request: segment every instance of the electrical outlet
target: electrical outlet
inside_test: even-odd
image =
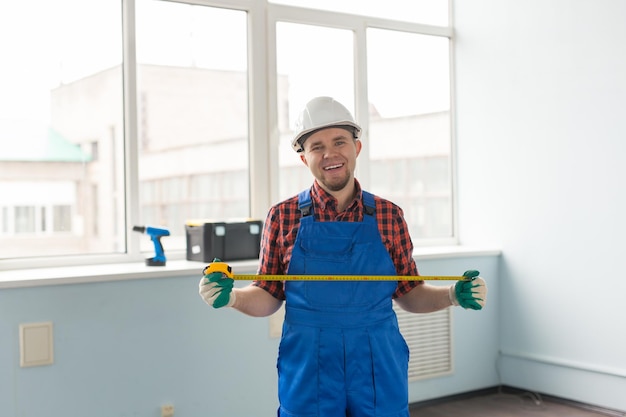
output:
[[[161,405],[161,417],[174,417],[174,406],[171,404]]]

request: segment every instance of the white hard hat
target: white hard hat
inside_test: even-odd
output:
[[[341,127],[352,131],[355,139],[358,139],[361,133],[361,128],[355,121],[351,113],[342,104],[330,97],[317,97],[308,102],[296,121],[294,136],[292,142],[293,149],[297,152],[304,152],[303,143],[312,133],[323,128],[332,127]]]

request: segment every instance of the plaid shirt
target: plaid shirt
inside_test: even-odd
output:
[[[260,275],[282,275],[287,274],[292,251],[297,235],[301,215],[298,206],[298,197],[294,196],[270,208],[265,222],[261,243],[259,268],[257,272]],[[375,214],[380,234],[395,266],[397,275],[415,276],[419,275],[416,265],[412,256],[413,246],[401,208],[389,201],[375,196],[376,210]],[[364,212],[360,184],[355,180],[358,197],[341,213],[337,212],[336,199],[322,189],[315,180],[311,189],[311,196],[315,221],[346,221],[359,222],[363,220]],[[251,284],[263,288],[277,299],[284,300],[285,296],[282,281],[265,281],[257,280]],[[396,299],[424,281],[399,281],[393,297]]]

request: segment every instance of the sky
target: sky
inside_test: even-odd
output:
[[[119,2],[108,0],[32,0],[0,3],[0,54],[3,64],[0,68],[0,118],[49,122],[49,90],[63,83],[67,83],[122,63],[122,28]],[[246,13],[241,11],[182,5],[163,1],[137,0],[137,60],[142,63],[189,66],[242,71],[246,69]],[[447,56],[438,52],[447,50],[431,41],[396,32],[373,30],[367,35],[370,47],[369,72],[369,97],[383,115],[391,117],[409,113],[441,110],[448,107],[448,96],[432,95],[432,90],[441,91],[448,81]],[[352,41],[351,32],[346,30],[281,23],[278,27],[278,73],[290,75],[292,114],[313,96],[329,94],[351,106],[353,82]],[[358,7],[362,11],[381,14],[381,2],[386,11],[393,10],[391,3],[407,5],[422,13],[429,8],[437,11],[433,20],[441,20],[442,12],[432,5],[447,3],[441,0],[401,1],[347,0],[339,3],[331,0],[329,7]],[[284,3],[324,8],[325,1],[319,0],[279,0]],[[418,57],[425,52],[436,57],[436,62],[419,62]],[[406,53],[417,50],[421,53]]]

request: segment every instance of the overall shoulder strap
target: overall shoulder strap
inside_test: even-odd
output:
[[[298,194],[298,200],[299,208],[302,214],[302,218],[308,216],[312,214],[312,203],[310,193],[310,189],[306,189]]]
[[[373,216],[375,212],[375,202],[374,195],[368,192],[363,190],[362,192],[362,196],[364,207],[365,213],[368,215]]]

